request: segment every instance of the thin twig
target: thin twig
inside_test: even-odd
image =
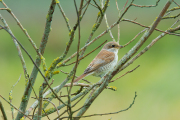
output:
[[[60,99],[59,98],[57,95],[50,86],[47,80],[46,79],[46,78],[42,73],[41,71],[32,58],[26,50],[22,45],[14,36],[15,35],[13,35],[8,31],[5,29],[7,28],[4,28],[4,27],[0,25],[0,27],[2,27],[4,29],[17,41],[20,46],[25,52],[33,63],[36,67],[41,75],[44,79],[46,83],[50,89],[56,97],[56,98],[62,102],[64,105],[65,103]]]
[[[51,82],[49,85],[51,86],[53,84],[54,80],[53,78]],[[44,93],[48,90],[48,86],[44,91],[43,93]]]
[[[18,25],[28,38],[28,39],[35,50],[37,51],[38,48],[37,47],[33,40],[31,38],[27,31],[22,25],[18,19],[8,6],[6,5],[4,1],[1,1],[5,7],[6,7],[8,12],[10,13],[17,23]]]
[[[92,53],[99,48],[108,41],[106,39],[103,43],[90,52],[84,56],[79,59],[78,61],[82,60],[83,59]],[[67,64],[64,66],[68,66],[73,64],[77,62],[75,60],[74,62]]]
[[[151,7],[156,7],[160,1],[161,0],[157,0],[155,5],[143,5],[131,4],[136,7],[142,7],[140,8],[146,7],[150,8]]]
[[[43,111],[48,119],[49,120],[51,119],[49,117],[43,108]]]
[[[12,93],[14,88],[20,80],[21,76],[21,73],[18,80],[11,88],[11,91],[9,93],[9,100],[12,105],[12,98],[13,100]],[[12,117],[13,120],[14,120],[14,109],[11,105]]]
[[[109,28],[109,25],[107,19],[106,13],[105,12],[104,17],[106,24],[107,28]],[[111,31],[112,30],[109,30],[110,36],[111,37],[114,42],[115,40]],[[104,7],[103,2],[103,0],[101,2],[102,9]],[[119,43],[119,42],[118,41],[118,43]]]
[[[119,77],[117,77],[117,78],[110,81],[111,82],[113,82],[122,77],[129,73],[130,73],[137,69],[140,65],[139,65],[133,69],[129,71],[128,71],[124,74]]]
[[[43,101],[47,101],[51,103],[57,111],[58,117],[59,115],[59,113],[57,108],[55,104],[47,99],[43,99]]]
[[[70,24],[69,25],[69,20],[66,15],[62,8],[62,5],[61,7],[60,2],[57,3],[57,4],[61,12],[66,23],[67,27],[70,33],[71,29]]]
[[[103,16],[103,13],[101,8],[97,3],[95,0],[93,0],[95,4],[99,10],[102,16]]]
[[[58,96],[57,95],[50,86],[47,80],[47,79],[43,74],[39,68],[36,64],[33,59],[27,51],[22,45],[10,32],[5,29],[7,28],[4,28],[4,27],[0,25],[0,27],[1,27],[5,30],[17,41],[20,46],[25,52],[33,63],[36,67],[41,75],[44,79],[46,83],[53,93],[54,95],[55,93],[56,98],[62,102],[62,103],[66,104],[61,100],[60,100]]]
[[[147,26],[146,26],[132,20],[126,19],[125,18],[121,21],[125,21],[133,23],[138,25],[142,27],[149,28],[151,27]],[[163,31],[159,29],[155,28],[156,31],[162,32],[167,34],[172,35],[180,36],[180,35],[172,33],[166,32],[167,31]]]
[[[94,85],[91,85],[86,89],[75,96],[71,98],[71,102],[75,101],[77,99],[85,94],[86,94],[90,91],[96,86],[98,85],[96,84],[92,84]],[[53,109],[52,107],[51,111],[50,111],[46,114],[50,114],[57,111],[55,110],[57,109]],[[63,108],[64,107],[66,106],[63,104],[59,106],[57,106],[58,110]],[[55,118],[56,119],[59,117]],[[67,100],[66,102],[68,102]],[[43,114],[42,116],[44,116]]]
[[[73,117],[74,119],[78,118],[82,118],[95,116],[99,116],[106,115],[115,114],[129,110],[134,104],[135,102],[135,100],[137,96],[136,91],[135,94],[133,101],[129,106],[128,108],[115,112],[107,113],[99,114],[95,114],[83,116],[79,116]],[[63,117],[61,118],[59,119],[61,120],[65,118],[69,118],[67,117]]]
[[[97,6],[91,3],[90,4],[96,8],[99,8]],[[87,1],[88,0],[86,0],[86,1]]]
[[[122,46],[124,47],[128,45],[132,42],[142,33],[149,28],[146,28],[140,32],[130,41],[124,45]]]
[[[180,9],[180,5],[179,7],[174,7],[170,9],[169,9],[165,12],[168,12],[178,10]]]
[[[3,99],[14,108],[18,111],[22,113],[24,115],[31,120],[33,120],[28,116],[26,115],[21,111],[12,104],[2,96],[0,95],[1,98]]]
[[[83,79],[82,80],[88,83],[92,83],[88,81],[89,80]],[[61,70],[60,71],[65,74],[70,74],[67,72],[65,72]],[[77,78],[79,76],[74,76]]]
[[[33,120],[35,112],[35,111],[38,106],[36,106],[33,111],[32,118]],[[37,99],[36,97],[35,99]]]
[[[21,51],[20,47],[14,38],[12,36],[12,39],[15,45],[18,52],[18,54],[19,58],[20,58],[24,73],[24,76],[26,80],[26,83],[28,81],[29,77],[27,70],[25,61]],[[4,24],[6,29],[13,35],[13,34],[7,23],[4,18],[3,18],[1,14],[0,13],[0,18],[3,23]]]
[[[175,1],[175,0],[172,1],[176,4],[176,5],[180,7],[180,5],[176,2]]]
[[[125,69],[125,68],[131,64],[138,58],[152,47],[158,40],[166,35],[166,33],[163,33],[161,34],[153,40],[152,41],[148,46],[147,46],[140,52],[134,57],[120,68],[118,72],[119,72]],[[179,30],[180,30],[180,25],[176,27],[177,28],[166,30],[169,32],[173,32]],[[174,23],[173,25],[175,25]],[[177,24],[177,21],[176,22]]]
[[[170,19],[174,18],[174,19],[180,16],[180,12],[179,14],[172,16],[168,16],[161,18],[164,19]]]
[[[89,6],[91,0],[88,0],[87,5],[82,15],[82,18],[84,16],[87,10],[87,9]],[[82,7],[82,9],[83,9],[83,8]]]

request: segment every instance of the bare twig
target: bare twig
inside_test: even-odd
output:
[[[105,12],[104,16],[107,28],[109,28],[109,25],[107,19],[106,13]],[[110,36],[111,37],[114,42],[115,40],[112,34],[111,30],[109,30]],[[103,2],[103,0],[101,2],[102,9],[104,7]],[[118,43],[119,43],[119,42],[118,41]]]
[[[1,98],[3,99],[14,108],[18,111],[22,113],[24,115],[31,120],[33,120],[28,116],[27,116],[21,111],[8,101],[2,96],[0,95]]]
[[[123,65],[119,71],[118,72],[122,71],[124,69],[131,64],[138,58],[152,47],[158,40],[166,35],[166,33],[163,33],[161,34],[156,38],[153,40],[152,41],[148,46],[147,46],[140,52],[134,57],[124,65]],[[166,30],[169,32],[173,32],[179,30],[180,30],[180,25],[176,27],[177,28]],[[177,22],[178,21],[174,22],[177,23]]]
[[[14,38],[12,36],[12,39],[17,49],[19,58],[20,58],[24,73],[24,76],[26,80],[26,83],[28,81],[29,77],[27,70],[25,61],[21,51],[20,47]],[[3,18],[1,14],[0,13],[0,18],[3,23],[4,24],[7,31],[9,31],[13,36],[13,34],[7,23],[4,18]],[[2,28],[3,30],[3,27]]]
[[[62,5],[61,7],[60,2],[57,3],[57,4],[62,14],[64,19],[65,19],[66,24],[69,31],[70,33],[71,29],[70,24],[69,25],[69,20],[66,15],[62,8]]]
[[[107,113],[99,114],[95,114],[83,116],[77,116],[72,118],[82,118],[95,116],[99,116],[106,115],[115,114],[126,111],[132,107],[133,104],[134,106],[135,100],[137,96],[136,91],[135,94],[133,101],[129,106],[128,108],[115,112]],[[67,117],[63,117],[61,118],[59,119],[61,120],[65,118],[69,118]]]
[[[92,83],[88,81],[89,80],[83,79],[82,80],[88,83]],[[67,72],[65,72],[61,70],[60,71],[65,74],[70,74]],[[74,76],[77,77],[79,76]]]
[[[91,3],[90,4],[96,8],[99,8],[97,6]],[[88,0],[86,0],[86,1],[87,1]]]
[[[37,47],[33,40],[31,38],[27,31],[22,25],[18,19],[8,6],[7,6],[3,0],[1,0],[2,4],[4,5],[7,10],[12,16],[14,18],[18,25],[28,38],[28,39],[33,47],[34,47],[34,48],[37,52]]]
[[[130,73],[137,69],[140,65],[138,65],[138,66],[131,70],[126,72],[126,73],[117,78],[110,81],[111,82],[113,82],[122,77],[129,73]]]
[[[175,1],[175,0],[172,1],[176,4],[176,5],[180,7],[180,5],[176,2]]]
[[[8,31],[3,27],[0,25],[0,27],[1,27],[7,31],[17,42],[20,46],[25,52],[33,63],[36,67],[41,75],[44,79],[46,83],[50,89],[56,97],[56,98],[62,102],[64,105],[65,103],[60,99],[59,98],[57,94],[56,94],[50,86],[47,80],[47,79],[43,74],[39,68],[36,64],[33,59],[27,51],[17,39]],[[30,84],[30,86],[31,86],[31,85]]]
[[[14,88],[20,80],[21,76],[21,73],[20,76],[17,82],[11,87],[11,91],[9,93],[9,99],[11,104],[12,104],[12,98],[13,100],[12,93]],[[11,105],[12,119],[14,120],[14,109]]]
[[[103,13],[101,8],[97,3],[95,0],[93,0],[95,4],[99,10],[102,16],[103,16]]]
[[[126,19],[121,20],[124,21],[125,21],[133,23],[138,25],[142,27],[149,28],[151,27],[147,26],[146,26],[132,20]],[[157,31],[162,32],[167,34],[172,35],[180,36],[180,35],[172,33],[171,33],[157,29],[157,28],[154,29]]]
[[[170,9],[165,12],[168,12],[178,10],[180,9],[180,5],[179,7],[175,7]]]
[[[54,80],[53,78],[51,82],[49,85],[51,86],[53,84]],[[43,93],[45,93],[48,89],[49,88],[46,88]]]
[[[57,111],[58,117],[59,115],[59,113],[57,108],[55,104],[52,102],[46,99],[43,99],[43,101],[47,101],[51,103]]]
[[[96,48],[84,56],[79,59],[78,61],[82,60],[83,59],[92,53],[99,48],[105,43],[107,42],[107,40],[105,41],[100,45]],[[68,66],[73,64],[77,62],[75,60],[74,62],[67,64],[64,66]]]
[[[180,16],[180,12],[179,14],[172,16],[168,16],[161,18],[164,19],[170,19],[174,18],[174,19]]]
[[[140,32],[130,41],[124,45],[122,46],[124,47],[128,45],[132,42],[142,33],[149,28],[146,28]]]
[[[156,7],[160,1],[161,0],[157,0],[155,5],[143,5],[131,4],[136,7],[141,7],[141,8],[145,7],[149,7],[147,8],[152,7]]]
[[[88,0],[87,3],[86,7],[82,15],[82,18],[84,16],[86,12],[91,0]],[[83,7],[82,8],[83,10]]]

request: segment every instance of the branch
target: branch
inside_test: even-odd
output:
[[[85,79],[81,79],[84,81],[88,83],[92,83],[90,82]],[[70,74],[67,72],[65,72],[61,70],[60,71],[65,74]],[[74,76],[77,78],[79,76]]]
[[[62,8],[59,1],[58,2],[57,4],[61,12],[66,23],[67,27],[69,31],[70,32],[71,32],[71,28],[69,23],[69,19],[66,17],[65,13]]]
[[[105,12],[104,17],[106,24],[107,28],[109,28],[109,25],[107,19],[106,13]],[[112,30],[109,30],[110,36],[111,37],[114,42],[115,40],[111,31]],[[103,0],[101,2],[102,9],[104,7],[103,2]]]
[[[151,27],[147,26],[146,26],[132,20],[126,19],[121,20],[124,21],[125,21],[133,23],[138,25],[142,27],[149,28]],[[157,28],[154,29],[157,31],[162,32],[167,34],[172,35],[180,36],[180,35],[172,33],[171,33],[157,29]]]
[[[179,7],[175,7],[167,10],[166,12],[168,12],[178,10],[180,9],[180,5]]]
[[[2,113],[3,117],[4,120],[8,120],[3,106],[1,100],[0,102],[0,109]]]
[[[138,66],[131,70],[126,72],[126,73],[115,79],[110,81],[111,82],[113,82],[122,77],[129,73],[130,73],[137,69],[140,65],[138,65]]]
[[[92,85],[91,85],[85,90],[75,96],[71,98],[71,102],[75,101],[75,100],[84,95],[88,94],[89,92],[90,91],[96,86],[99,84],[94,84]],[[48,111],[47,112],[48,115],[54,112],[56,112],[56,109],[52,108],[50,109],[52,110]],[[63,108],[64,107],[66,106],[63,104],[58,106],[57,107],[58,111],[59,110]],[[41,116],[43,117],[46,115],[44,114]],[[69,101],[64,102],[66,103]],[[55,118],[56,119],[59,117]]]
[[[148,29],[146,27],[145,29],[138,33],[134,38],[124,45],[122,46],[124,47],[128,45],[132,42],[142,33]]]
[[[22,114],[24,115],[31,120],[33,120],[28,116],[27,116],[21,111],[8,101],[2,96],[0,95],[1,98],[3,99],[14,108]]]
[[[27,71],[26,64],[21,51],[20,47],[14,38],[12,36],[12,39],[15,45],[18,52],[18,54],[19,58],[20,58],[24,73],[24,76],[26,80],[26,82],[28,82],[29,76]],[[1,14],[0,13],[0,18],[3,23],[5,26],[6,30],[14,36],[12,32],[4,18],[3,18]]]
[[[1,0],[2,4],[4,5],[6,9],[11,15],[15,20],[16,21],[18,25],[24,33],[28,38],[28,39],[35,50],[37,51],[37,46],[36,45],[29,35],[27,31],[22,25],[18,19],[8,6],[7,6],[3,0]]]
[[[67,77],[61,84],[56,91],[56,93],[59,92],[68,81],[68,80],[72,79],[72,77],[75,71],[76,67],[74,66],[71,71]],[[92,31],[86,43],[86,44],[89,43],[90,40],[92,36],[97,29],[101,23],[103,18],[103,16],[98,16],[98,20],[95,24],[92,29]],[[109,0],[107,0],[106,5],[105,3],[104,7],[103,11],[104,10],[103,12],[105,12],[107,8]],[[82,52],[80,57],[82,57],[85,51],[87,46],[85,46]],[[49,103],[45,104],[44,103],[44,108],[47,107],[47,106]],[[48,99],[51,100],[55,97],[52,96]],[[74,29],[76,29],[76,28],[78,24],[76,24]]]
[[[124,69],[131,64],[138,58],[147,51],[160,39],[166,35],[166,33],[163,33],[161,34],[156,38],[154,40],[153,39],[151,43],[140,52],[134,57],[124,65],[122,66],[118,72],[122,71]],[[180,30],[180,24],[179,26],[173,29],[166,30],[169,32],[173,32],[179,30]]]
[[[87,101],[83,104],[86,105],[86,106],[81,109],[76,116],[77,117],[81,116],[85,113],[92,103],[97,97],[104,89],[108,84],[110,80],[111,80],[113,76],[117,74],[119,69],[136,53],[149,37],[152,33],[156,27],[159,23],[161,19],[164,15],[168,8],[172,2],[172,0],[170,1],[168,1],[161,12],[156,20],[152,25],[151,27],[142,37],[136,44],[127,54],[123,56],[121,60],[119,61],[114,69],[115,70],[113,70],[109,72],[102,78],[101,79],[101,80],[97,83],[102,82],[101,86],[94,92],[93,96],[92,96],[86,100]]]
[[[180,12],[179,14],[172,16],[168,16],[161,18],[164,19],[170,19],[174,18],[174,19],[180,16]]]
[[[107,33],[108,33],[108,31],[114,27],[119,24],[120,21],[124,15],[130,7],[132,5],[130,4],[125,10],[117,21],[113,24],[107,29],[99,35],[92,40],[90,42],[90,40],[92,36],[90,35],[91,36],[86,43],[85,46],[83,46],[80,50],[80,51],[84,51],[86,48],[87,47],[93,43],[98,39]],[[61,67],[62,66],[67,62],[77,55],[77,52],[76,52],[68,58],[58,65],[57,64],[57,68]],[[135,0],[132,0],[131,4],[134,1]]]
[[[48,84],[48,86],[53,93],[53,95],[55,95],[57,99],[63,103],[64,104],[65,104],[58,96],[53,90],[50,86],[48,82],[46,77],[44,76],[39,68],[34,61],[30,55],[27,51],[17,39],[8,31],[2,26],[0,24],[0,28],[1,27],[9,33],[16,41],[21,47],[25,52],[33,63],[36,67],[40,73],[42,77],[43,77],[46,84],[47,86]],[[29,83],[30,87],[28,87],[32,89],[32,84],[30,82],[32,81],[29,81]],[[41,88],[40,95],[44,92],[43,91]],[[39,98],[43,98],[41,97],[39,96]],[[27,99],[25,98],[23,97],[23,99]],[[42,87],[44,87],[43,85]]]
[[[136,93],[135,91],[135,95],[133,101],[128,108],[115,112],[110,113],[96,114],[89,115],[76,117],[72,117],[76,119],[77,118],[82,118],[96,116],[100,116],[113,114],[117,114],[121,112],[123,112],[129,110],[132,106],[133,105],[134,105],[136,97],[137,97]],[[61,118],[59,119],[61,120],[65,118],[69,118],[67,117],[63,117]]]
[[[21,73],[20,76],[17,82],[11,87],[11,91],[9,93],[9,100],[12,105],[12,98],[13,100],[12,93],[14,88],[19,81],[21,77]],[[12,117],[13,120],[14,120],[14,109],[11,105]]]
[[[92,53],[103,45],[108,41],[106,39],[105,41],[93,50],[84,56],[79,59],[78,61],[79,61],[83,59]],[[77,62],[75,60],[74,62],[67,64],[64,66],[68,66],[73,64]]]
[[[56,3],[55,0],[52,0],[48,13],[46,20],[46,23],[44,33],[40,44],[39,51],[42,55],[43,55],[47,42],[50,31],[52,19]],[[25,89],[23,96],[27,96],[25,97],[28,99],[21,101],[19,109],[24,112],[25,112],[25,110],[27,106],[29,99],[32,89],[30,86],[30,84],[28,83],[26,88]],[[35,64],[37,64],[35,65],[34,65],[30,78],[32,86],[34,85],[35,81],[37,76],[38,70],[36,66],[37,65],[39,68],[41,60],[40,58],[36,58]],[[23,116],[23,114],[19,112],[18,113],[18,114],[16,118],[16,120],[18,120],[22,118]]]

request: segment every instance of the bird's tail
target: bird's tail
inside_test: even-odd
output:
[[[75,83],[84,78],[87,74],[83,74],[81,75],[72,82]]]

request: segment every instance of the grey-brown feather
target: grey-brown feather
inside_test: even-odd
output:
[[[99,53],[88,66],[85,70],[83,74],[74,80],[74,82],[77,82],[86,76],[91,75],[99,77],[102,77],[107,73],[114,68],[117,63],[118,59],[118,54],[117,56],[118,50],[121,46],[117,43],[112,41],[113,42],[110,42],[106,43],[102,49]]]
[[[112,64],[115,59],[115,55],[114,53],[103,49],[103,51],[102,49],[100,53],[99,51],[99,53],[88,66],[86,70],[85,69],[84,74],[86,74],[90,73],[94,76],[99,76],[101,77],[109,71],[108,69],[112,68],[113,67]]]

